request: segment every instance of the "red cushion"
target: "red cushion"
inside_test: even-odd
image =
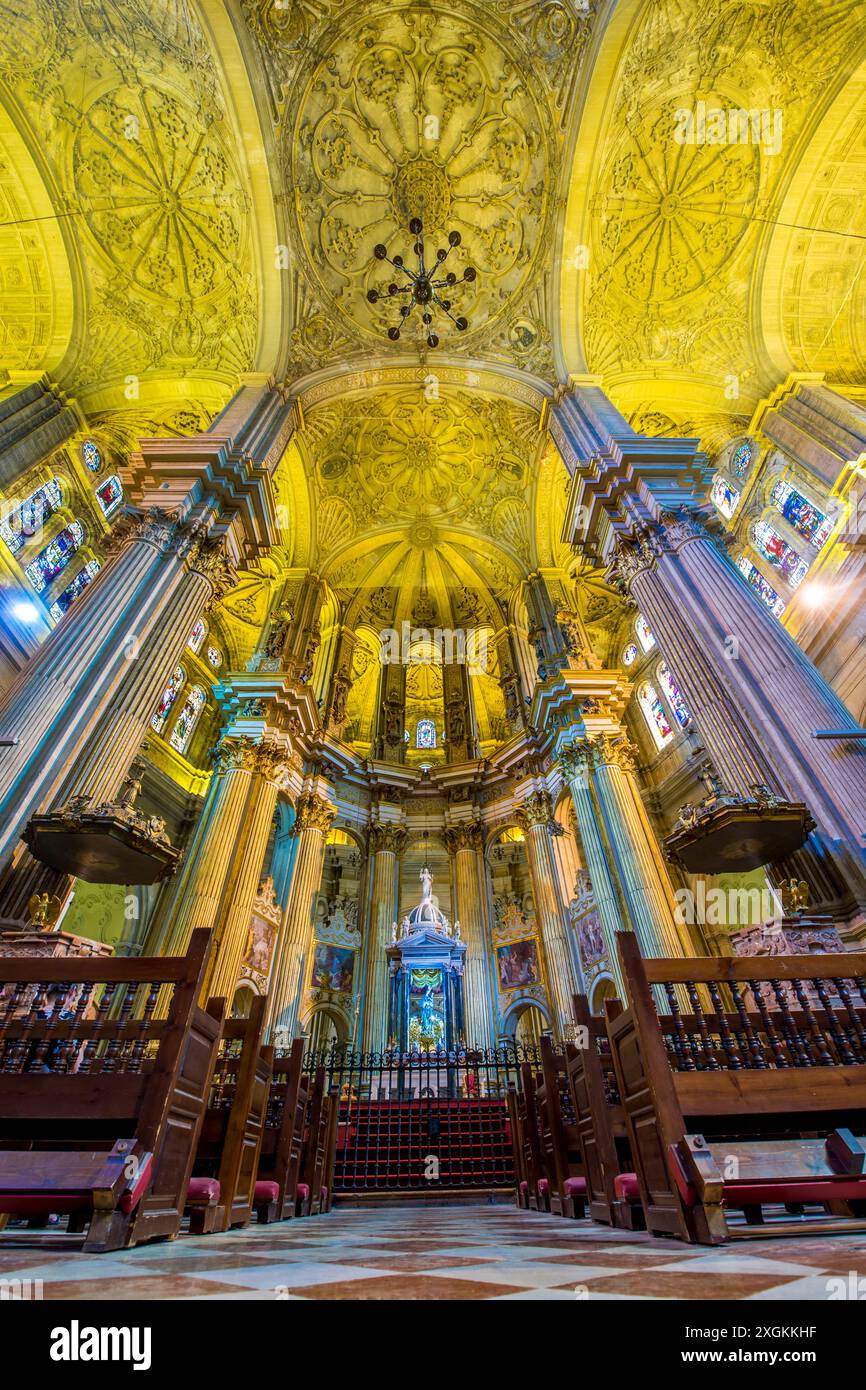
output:
[[[254,1203],[262,1203],[276,1201],[279,1199],[279,1187],[278,1183],[268,1180],[260,1180],[255,1182],[254,1195]]]
[[[298,1200],[303,1201],[309,1200],[310,1196],[310,1187],[305,1183],[298,1183],[297,1186],[296,1192]]]
[[[151,1180],[153,1168],[153,1153],[148,1153],[140,1167],[138,1177],[132,1187],[122,1194],[118,1205],[121,1212],[128,1215],[133,1211],[145,1194]]]
[[[640,1194],[638,1180],[634,1172],[617,1174],[614,1180],[614,1188],[616,1196],[619,1200],[634,1201],[639,1200]]]
[[[546,1193],[549,1191],[549,1181],[545,1178],[540,1178],[537,1185],[539,1193]]]
[[[321,1200],[326,1202],[328,1195],[328,1187],[323,1185],[321,1189]]]
[[[187,1195],[187,1203],[214,1205],[220,1200],[220,1185],[218,1180],[210,1177],[194,1177],[190,1179]]]
[[[528,1192],[529,1186],[528,1181],[522,1180],[519,1185],[519,1190],[523,1193]]]
[[[564,1184],[564,1192],[566,1196],[581,1195],[585,1195],[587,1190],[587,1183],[585,1177],[577,1176],[572,1176],[567,1178]]]

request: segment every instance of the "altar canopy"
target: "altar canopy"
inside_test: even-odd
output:
[[[464,1041],[463,970],[467,948],[461,937],[460,923],[451,924],[435,903],[432,891],[432,876],[425,864],[420,873],[422,888],[421,900],[401,922],[392,926],[392,944],[387,953],[389,972],[389,1044],[401,1051],[451,1050]]]

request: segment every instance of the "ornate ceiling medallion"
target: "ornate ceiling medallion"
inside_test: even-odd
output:
[[[380,243],[373,248],[376,260],[388,261],[398,273],[398,279],[387,286],[388,297],[403,299],[400,312],[403,327],[407,324],[414,308],[418,305],[422,311],[421,320],[427,331],[426,342],[431,349],[439,345],[439,336],[433,330],[433,314],[440,309],[461,333],[467,329],[469,320],[464,316],[451,314],[452,302],[448,296],[460,287],[461,281],[454,270],[444,271],[444,265],[451,251],[461,244],[460,232],[452,231],[448,234],[448,249],[439,248],[436,253],[435,263],[428,267],[426,262],[422,220],[414,216],[409,223],[409,230],[416,239],[413,249],[418,261],[417,271],[406,266],[402,255],[388,256],[386,246]],[[468,265],[463,271],[462,282],[471,283],[476,280],[476,270]],[[371,287],[367,294],[368,301],[374,305],[383,297],[381,291]],[[401,324],[388,327],[388,337],[394,342],[401,337]]]

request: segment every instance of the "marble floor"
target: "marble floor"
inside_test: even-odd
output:
[[[714,1250],[530,1212],[499,1204],[470,1206],[389,1206],[370,1210],[336,1209],[327,1215],[204,1237],[181,1236],[176,1242],[95,1257],[57,1247],[38,1251],[12,1248],[0,1242],[0,1280],[41,1280],[43,1299],[380,1300],[611,1300],[634,1299],[698,1300],[737,1299],[761,1300],[858,1298],[866,1298],[866,1236],[807,1237],[752,1241]]]

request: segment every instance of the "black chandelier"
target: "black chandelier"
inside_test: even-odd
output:
[[[454,316],[451,299],[443,297],[442,291],[451,292],[464,282],[472,283],[478,275],[473,267],[466,267],[461,278],[453,271],[443,271],[444,264],[452,250],[461,244],[460,232],[452,231],[448,234],[448,250],[438,248],[434,265],[428,268],[425,259],[422,220],[415,216],[409,223],[409,230],[415,238],[414,252],[418,259],[417,270],[408,268],[399,254],[390,259],[384,244],[374,246],[374,255],[377,260],[386,261],[407,278],[405,283],[392,282],[382,291],[372,288],[367,292],[367,300],[374,305],[380,298],[409,296],[400,306],[401,323],[387,329],[388,336],[393,342],[400,338],[401,328],[408,320],[416,304],[422,308],[422,321],[427,329],[427,345],[432,348],[438,347],[439,337],[432,329],[434,308],[440,309],[461,333],[467,329],[468,321],[465,316]],[[440,278],[433,277],[441,272]]]

